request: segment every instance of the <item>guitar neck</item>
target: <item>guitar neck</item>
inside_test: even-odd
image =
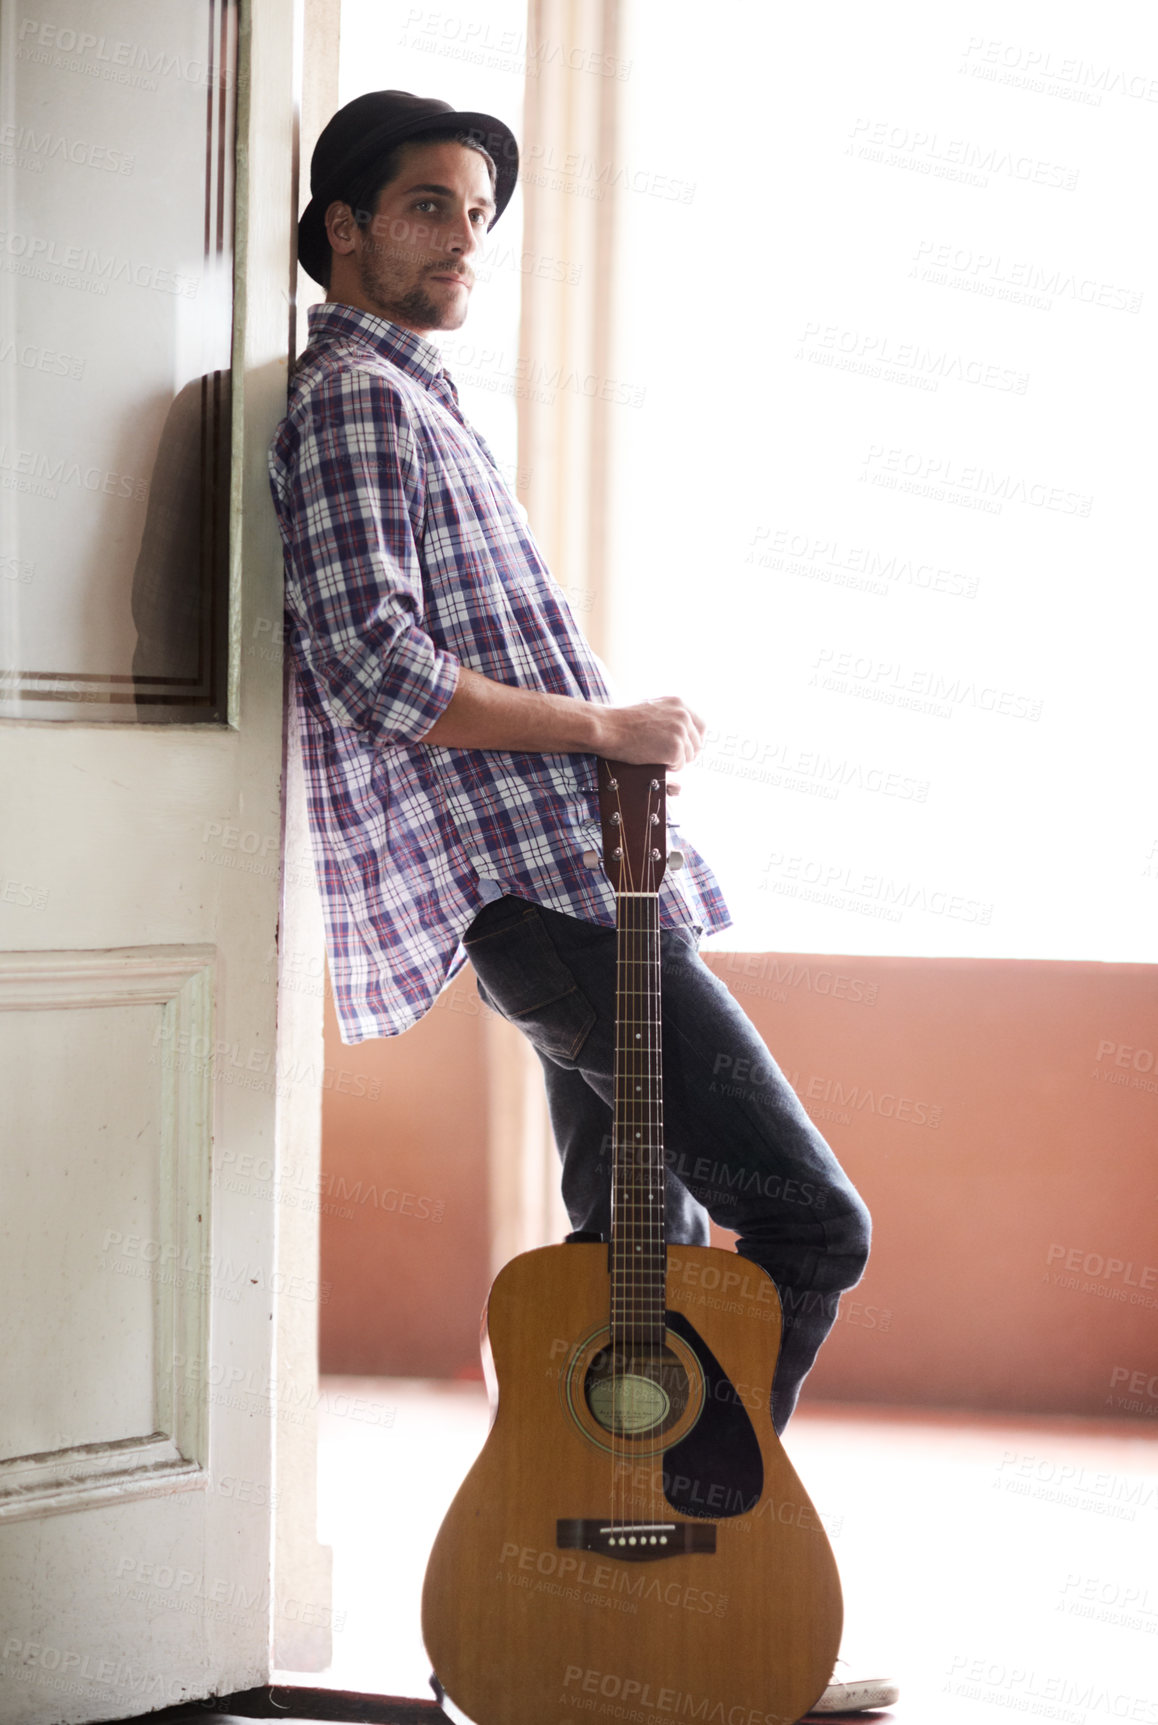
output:
[[[659,911],[656,893],[617,893],[617,1004],[612,1186],[611,1271],[611,1323],[613,1344],[634,1348],[662,1347],[665,1323],[666,1248],[664,1214],[665,1169],[663,1143]]]

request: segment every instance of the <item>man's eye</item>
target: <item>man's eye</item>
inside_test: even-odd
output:
[[[433,210],[437,210],[439,206],[437,199],[431,198],[424,198],[416,201],[415,206],[416,210],[428,209]]]

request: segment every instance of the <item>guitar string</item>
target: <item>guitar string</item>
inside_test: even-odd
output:
[[[623,1233],[623,1279],[620,1285],[619,1330],[623,1356],[624,1376],[620,1423],[620,1463],[618,1471],[621,1526],[628,1521],[628,1481],[630,1474],[630,1440],[628,1434],[633,1425],[635,1386],[631,1371],[631,1351],[634,1321],[635,1287],[634,1247],[636,1231],[634,1176],[630,1159],[623,1166],[624,1135],[630,1132],[632,1111],[630,1105],[631,1085],[637,1074],[632,1021],[626,1010],[626,1003],[621,1001],[620,1024],[624,1043],[623,1078],[627,1093],[624,1099],[621,1157],[622,1188],[626,1210]],[[624,867],[621,878],[626,877],[630,894],[642,890],[642,881],[635,879],[633,845],[628,840],[621,793],[617,792],[620,817],[619,828]],[[631,980],[632,936],[632,907],[639,901],[631,897],[621,899],[624,921],[623,947],[626,970],[621,969],[621,982]]]
[[[613,1525],[626,1525],[626,1486],[627,1440],[623,1428],[626,1411],[625,1353],[626,1332],[624,1305],[628,1295],[628,1223],[629,1197],[624,1157],[627,1105],[626,1087],[630,1083],[629,1036],[624,995],[624,968],[629,954],[629,907],[633,900],[623,896],[624,878],[629,892],[636,888],[632,870],[632,848],[627,841],[622,796],[616,779],[615,798],[620,851],[617,887],[617,977],[618,1074],[619,1092],[614,1143],[617,1154],[615,1189],[617,1215],[614,1222],[616,1274],[613,1284],[612,1383],[612,1491]]]
[[[650,1202],[654,1210],[652,1234],[657,1261],[651,1268],[649,1295],[652,1305],[653,1344],[662,1350],[665,1342],[666,1268],[666,1222],[664,1144],[662,1117],[662,1071],[660,985],[660,929],[658,883],[657,879],[655,896],[647,901],[649,928],[644,962],[650,974],[647,1004],[649,1028],[649,1058],[651,1077],[649,1096],[649,1141],[652,1147],[649,1156]],[[666,859],[665,808],[661,792],[657,791],[657,836],[660,855],[655,867],[661,877]],[[658,1470],[653,1461],[649,1474],[651,1499],[650,1510],[652,1520],[658,1519],[659,1483],[656,1475],[662,1476],[662,1458]],[[659,1358],[662,1388],[662,1352]]]
[[[663,1345],[662,1314],[655,1311],[657,1282],[663,1224],[662,1192],[656,1192],[661,1178],[656,1159],[663,1143],[656,1130],[655,1114],[658,1094],[657,1047],[658,1038],[654,1012],[652,965],[658,938],[658,896],[635,901],[642,914],[642,928],[638,946],[637,999],[644,1005],[644,1054],[645,1102],[641,1114],[647,1154],[641,1164],[637,1159],[637,1191],[642,1205],[648,1263],[641,1265],[643,1290],[641,1321],[649,1350]],[[650,789],[645,824],[645,856],[649,874],[647,885],[651,889],[656,870],[652,858],[652,796]],[[649,1519],[655,1520],[655,1465],[648,1470]]]
[[[617,1034],[619,1045],[617,1056],[617,1102],[613,1151],[616,1157],[614,1196],[616,1213],[613,1222],[615,1274],[612,1287],[613,1324],[611,1337],[612,1409],[611,1447],[612,1451],[612,1525],[624,1526],[626,1505],[623,1477],[627,1443],[621,1431],[623,1413],[622,1392],[620,1384],[624,1327],[623,1318],[626,1272],[626,1199],[623,1160],[626,1048],[625,1002],[623,997],[628,901],[622,894],[625,875],[631,888],[631,856],[624,829],[622,799],[617,778],[615,788],[616,813],[618,817],[619,851],[616,909],[617,933]]]
[[[621,842],[619,864],[615,874],[617,943],[616,948],[616,1001],[615,1110],[613,1121],[612,1252],[611,1319],[608,1364],[611,1376],[611,1420],[610,1435],[611,1463],[609,1519],[613,1528],[621,1523],[618,1487],[620,1438],[618,1429],[617,1378],[619,1324],[618,1291],[622,1284],[622,1199],[618,1144],[622,1118],[620,1092],[622,1064],[622,921],[624,901],[622,897],[623,847]],[[618,813],[620,802],[616,785],[615,804]]]
[[[648,1164],[651,1250],[655,1252],[656,1262],[649,1267],[648,1295],[651,1308],[652,1345],[662,1350],[665,1340],[666,1243],[665,1180],[663,1156],[660,988],[659,879],[655,879],[655,895],[646,899],[648,929],[644,949],[644,966],[648,973],[645,1001],[648,1020],[649,1085],[648,1090]],[[660,878],[665,864],[666,836],[662,790],[657,787],[655,812],[659,857],[655,862],[655,874]],[[662,1459],[658,1470],[653,1462],[649,1471],[650,1517],[658,1520],[658,1474],[662,1475]],[[657,1358],[662,1383],[662,1351]],[[652,830],[649,811],[649,841]]]
[[[643,1034],[639,1012],[639,963],[641,914],[647,901],[637,898],[632,900],[631,921],[633,933],[630,975],[633,987],[633,1022],[636,1027],[632,1045],[635,1084],[632,1091],[634,1120],[637,1129],[631,1141],[631,1162],[633,1229],[632,1233],[634,1249],[631,1270],[631,1330],[634,1348],[640,1350],[633,1362],[636,1368],[631,1377],[631,1421],[633,1429],[638,1429],[648,1410],[638,1405],[645,1373],[645,1312],[646,1267],[642,1261],[645,1214],[642,1186],[643,1171],[640,1156],[642,1141],[643,1106],[633,1100],[644,1093],[646,1080],[646,1049],[641,1045]],[[640,860],[641,872],[638,890],[648,889],[647,820],[650,791],[644,811],[644,841]]]
[[[647,1365],[648,1267],[644,1261],[648,1238],[645,1190],[646,1173],[643,1158],[643,1134],[646,1124],[646,1099],[649,1092],[645,1021],[640,1011],[641,956],[648,899],[632,899],[630,917],[632,930],[630,975],[633,989],[633,1115],[635,1131],[631,1139],[632,1237],[634,1249],[631,1265],[631,1331],[634,1349],[638,1350],[630,1383],[632,1429],[637,1429],[647,1419],[647,1409],[639,1407]],[[650,791],[643,815],[644,826],[639,891],[648,890],[648,814],[650,810]]]
[[[653,888],[652,827],[662,822],[663,800],[649,784],[644,813],[643,880],[636,884],[630,847],[622,841],[626,826],[619,786],[615,786],[622,866],[617,901],[619,943],[617,1022],[620,1027],[619,1165],[615,1185],[617,1215],[613,1229],[613,1257],[618,1297],[612,1347],[612,1520],[622,1526],[628,1521],[629,1435],[654,1407],[656,1399],[649,1392],[643,1409],[636,1402],[646,1373],[628,1370],[620,1387],[616,1387],[616,1355],[631,1368],[631,1346],[640,1346],[644,1361],[652,1351],[662,1378],[661,1353],[664,1343],[666,1237],[661,1173],[662,1131],[660,968],[658,881]],[[662,1470],[648,1469],[647,1519],[654,1521],[666,1512],[661,1501]],[[624,997],[626,992],[635,1004],[629,1020]],[[622,896],[622,877],[628,879],[628,897]]]

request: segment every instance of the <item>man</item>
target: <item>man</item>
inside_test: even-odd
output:
[[[517,144],[502,121],[390,90],[360,97],[334,116],[313,154],[310,203],[299,226],[299,258],[329,296],[310,312],[310,337],[271,456],[271,479],[286,551],[287,609],[334,994],[344,1041],[401,1033],[419,1019],[470,956],[484,1000],[521,1027],[542,1061],[572,1226],[608,1234],[615,941],[615,898],[606,876],[583,860],[599,844],[596,756],[681,769],[700,753],[705,725],[679,697],[618,706],[485,443],[465,422],[431,333],[463,324],[486,234],[508,203],[517,177]],[[739,1234],[739,1250],[771,1272],[782,1297],[784,1328],[771,1409],[782,1431],[844,1290],[860,1280],[870,1242],[867,1211],[739,1007],[697,955],[698,935],[730,923],[711,870],[672,830],[687,862],[660,887],[668,1239],[706,1244],[708,1213]],[[750,1083],[719,1086],[718,1073],[744,1071]],[[846,1685],[832,1705],[857,1704]]]

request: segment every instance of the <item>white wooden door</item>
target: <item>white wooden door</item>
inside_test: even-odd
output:
[[[0,1716],[10,1725],[132,1717],[186,1698],[247,1688],[267,1676],[275,1616],[323,1626],[329,1598],[279,1598],[271,1553],[275,1465],[283,1428],[277,1351],[316,1330],[317,1268],[285,1257],[278,1185],[280,1119],[311,1120],[320,1072],[279,1077],[276,950],[282,846],[281,564],[264,456],[285,399],[294,122],[294,8],[277,0],[1,0],[3,184],[8,208],[0,241],[0,618],[3,628],[0,1070],[4,1090],[0,1282]],[[292,1414],[297,1427],[311,1414],[308,1377]]]

